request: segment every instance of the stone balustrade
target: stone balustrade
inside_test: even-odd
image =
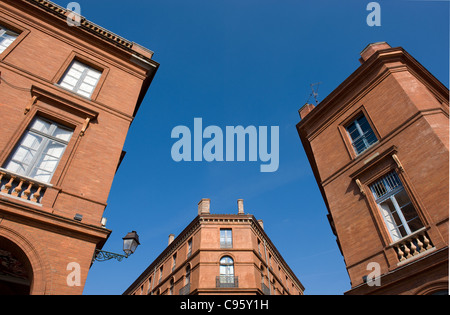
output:
[[[393,248],[394,248],[397,254],[399,261],[402,262],[413,257],[425,252],[433,248],[433,244],[429,238],[425,228],[423,228],[393,244]]]
[[[13,197],[19,198],[33,203],[40,204],[44,195],[46,188],[50,186],[50,185],[37,181],[31,178],[25,177],[0,168],[0,190],[2,194],[9,195]]]

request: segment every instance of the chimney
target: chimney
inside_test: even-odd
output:
[[[367,46],[360,54],[361,56],[360,60],[361,64],[368,60],[370,57],[378,51],[391,48],[391,46],[385,42],[378,42],[376,43],[372,43]]]
[[[264,228],[263,220],[258,220],[259,225],[262,227],[263,230]]]
[[[301,119],[304,119],[315,107],[315,105],[311,104],[306,104],[301,108],[299,110],[299,114]]]
[[[244,200],[242,199],[238,199],[237,204],[238,202],[238,214],[243,215],[244,213],[244,202],[243,204]]]
[[[174,241],[175,237],[175,235],[174,234],[170,234],[169,236],[168,245],[169,245]]]
[[[210,199],[202,199],[198,204],[198,215],[210,214]]]

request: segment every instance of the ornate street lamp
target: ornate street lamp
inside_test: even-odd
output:
[[[139,241],[139,237],[135,230],[126,235],[123,239],[123,250],[125,255],[118,254],[100,250],[96,249],[92,262],[97,261],[101,262],[110,260],[115,259],[119,261],[119,262],[123,260],[123,258],[127,258],[134,253],[137,248],[140,244]]]
[[[126,254],[127,257],[135,252],[135,251],[139,244],[140,245],[139,241],[139,237],[137,233],[134,231],[133,231],[129,233],[123,238],[123,250]]]

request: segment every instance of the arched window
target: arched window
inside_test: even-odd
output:
[[[173,277],[170,281],[169,294],[169,295],[173,295],[174,284],[174,280]]]
[[[186,270],[185,285],[186,285],[190,284],[190,281],[191,269],[189,264],[186,268]]]
[[[228,256],[224,256],[220,261],[220,283],[222,284],[231,283],[229,284],[234,283],[234,262],[232,258]]]

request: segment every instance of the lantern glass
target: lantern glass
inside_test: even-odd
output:
[[[134,231],[129,233],[123,238],[123,249],[127,256],[133,254],[140,243],[139,242],[139,238],[138,234]]]

